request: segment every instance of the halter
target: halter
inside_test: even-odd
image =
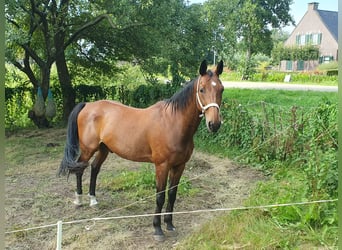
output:
[[[201,101],[198,92],[199,94],[199,87],[201,75],[198,80],[197,86],[196,97],[197,97],[197,101],[199,104],[202,110],[202,112],[199,116],[199,117],[203,117],[206,110],[211,107],[215,107],[218,108],[218,109],[220,113],[220,106],[216,103],[210,103],[204,106],[203,105]]]

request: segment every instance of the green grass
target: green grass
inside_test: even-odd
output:
[[[269,82],[280,83],[284,82],[285,76],[289,74],[291,75],[291,79],[290,83],[299,84],[313,85],[332,86],[337,86],[338,82],[338,76],[334,75],[328,76],[324,70],[323,71],[305,72],[287,72],[271,71],[267,71],[266,74],[262,74],[261,72],[254,74],[249,81],[254,82]],[[241,74],[237,72],[231,71],[233,72],[224,72],[221,76],[221,80],[226,81],[241,81]]]
[[[225,106],[234,101],[244,106],[248,106],[248,110],[253,110],[253,112],[258,112],[262,111],[262,104],[263,102],[277,110],[281,111],[285,114],[289,112],[293,106],[298,107],[301,112],[311,111],[313,109],[320,103],[325,102],[338,103],[338,92],[325,92],[303,91],[268,90],[237,89],[233,88],[231,89],[226,89],[223,93],[223,104],[221,109],[223,120],[228,119],[224,116],[226,112]],[[203,140],[199,135],[201,131],[198,131],[195,136],[195,142],[196,148],[218,156],[232,158],[242,153],[237,149],[232,147],[228,149],[217,143],[213,143],[210,141],[215,141],[215,138],[226,137],[221,133],[230,121],[226,121],[218,133],[207,135],[211,139]],[[203,121],[199,129],[200,130],[204,130],[206,135],[207,133]]]
[[[275,208],[255,209],[236,211],[215,217],[215,218],[207,223],[194,233],[181,242],[176,249],[285,249],[315,249],[321,247],[329,247],[331,250],[337,243],[337,226],[327,227],[313,227],[308,219],[323,210],[325,205],[307,205],[302,207],[292,206]],[[295,200],[301,201],[302,197],[302,190],[308,189],[303,179],[304,177],[294,170],[284,169],[284,166],[277,170],[275,175],[268,181],[260,183],[245,203],[245,207],[275,204],[289,203]],[[337,203],[328,204],[336,207]]]
[[[156,185],[155,184],[155,174],[154,167],[150,164],[144,164],[139,170],[133,171],[122,171],[118,174],[108,174],[101,177],[100,185],[102,189],[106,189],[114,195],[118,192],[123,191],[127,192],[132,198],[141,198],[149,196],[155,192]],[[180,183],[178,187],[178,194],[185,196],[190,195],[195,195],[199,191],[197,188],[193,188],[190,182],[186,176],[182,176]]]
[[[264,209],[255,209],[226,213],[210,221],[178,245],[176,249],[316,249],[320,248],[327,249],[336,249],[337,243],[337,202],[316,205],[294,206]],[[245,201],[244,206],[255,206],[296,202],[314,200],[324,197],[321,190],[314,191],[310,189],[311,181],[308,177],[308,173],[303,170],[308,168],[310,161],[305,163],[302,158],[296,162],[267,161],[263,164],[271,165],[271,169],[263,168],[270,180],[261,183],[252,192],[249,199]],[[338,93],[326,92],[266,90],[228,89],[224,93],[224,100],[228,103],[233,100],[242,105],[249,105],[249,110],[253,108],[253,112],[263,105],[255,105],[264,101],[274,107],[290,110],[293,105],[309,111],[315,108],[323,102],[338,103]],[[230,148],[221,146],[217,143],[210,142],[195,137],[196,148],[217,155],[232,158],[242,153],[236,148]],[[221,136],[220,132],[226,131],[222,128],[217,134],[208,136],[215,142],[215,138]],[[322,168],[323,159],[319,163]],[[226,113],[222,109],[222,114]],[[247,152],[245,157],[249,157]]]
[[[278,105],[286,107],[299,106],[297,107],[309,108],[313,107],[323,100],[328,100],[333,103],[338,101],[338,92],[327,92],[305,91],[296,91],[276,90],[272,90],[238,89],[233,88],[231,89],[226,89],[224,92],[224,99],[232,100],[236,100],[240,103],[246,105],[252,105],[256,103],[265,102],[269,104]]]
[[[295,238],[291,231],[284,229],[272,222],[264,219],[265,216],[262,211],[258,210],[259,211],[253,211],[235,212],[230,215],[225,215],[219,216],[209,223],[206,224],[194,234],[176,248],[177,250],[184,249],[193,250],[201,249],[205,250],[210,249],[281,249],[293,249],[290,242],[292,238]]]

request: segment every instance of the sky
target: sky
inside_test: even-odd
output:
[[[308,3],[313,2],[319,2],[318,9],[323,10],[338,11],[338,0],[306,0],[308,1],[302,0],[293,0],[293,4],[290,7],[290,13],[294,18],[296,24],[298,24],[306,12],[308,7]],[[290,34],[293,30],[294,28],[293,26],[289,26],[284,28],[284,30],[289,32]],[[189,0],[190,3],[202,3],[206,1],[207,0]]]

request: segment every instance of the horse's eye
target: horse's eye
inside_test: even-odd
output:
[[[204,88],[201,88],[200,91],[202,93],[204,93]]]

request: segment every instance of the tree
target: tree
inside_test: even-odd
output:
[[[6,40],[7,44],[6,59],[20,70],[25,73],[33,85],[35,92],[40,87],[42,91],[43,98],[46,99],[50,85],[50,77],[52,64],[56,63],[59,80],[63,95],[63,112],[65,120],[75,104],[75,93],[71,83],[66,60],[65,52],[69,45],[78,39],[81,33],[90,27],[95,25],[104,19],[106,15],[100,15],[94,19],[88,14],[81,22],[77,22],[78,10],[74,4],[82,3],[82,1],[70,3],[69,0],[56,1],[32,0],[16,0],[5,3],[7,25]],[[44,115],[36,115],[33,110],[29,112],[30,117],[38,127],[49,125]]]
[[[238,9],[239,14],[238,23],[239,23],[238,36],[241,40],[240,44],[246,53],[246,61],[243,79],[248,79],[250,75],[250,68],[252,55],[258,52],[270,55],[273,45],[271,28],[279,28],[287,25],[290,23],[295,24],[289,12],[289,8],[292,2],[292,0],[279,1],[275,0],[268,1],[264,0],[245,0],[239,2]]]
[[[237,29],[238,29],[236,20],[238,19],[237,14],[236,7],[238,4],[238,0],[211,0],[204,3],[203,18],[208,18],[208,26],[210,30],[208,36],[210,36],[211,42],[212,47],[216,54],[225,59],[225,64],[227,65],[231,64],[231,59],[236,52],[238,39],[237,38]]]
[[[229,62],[233,56],[239,50],[245,52],[245,58],[242,63],[244,66],[243,72],[246,79],[249,77],[252,64],[252,55],[259,53],[270,55],[273,46],[272,39],[272,29],[276,28],[280,28],[294,22],[289,12],[292,0],[286,0],[282,1],[274,0],[209,0],[205,5],[206,10],[210,21],[210,26],[215,34],[219,34],[219,38],[215,44],[215,47],[220,48],[220,54],[226,55],[226,60]]]
[[[92,1],[79,0],[75,1],[65,0],[17,0],[6,3],[6,9],[7,31],[6,35],[7,45],[7,61],[13,64],[27,75],[36,90],[40,86],[45,100],[50,84],[50,76],[52,63],[56,64],[59,81],[63,97],[63,118],[67,118],[75,103],[75,93],[72,82],[72,76],[69,69],[74,65],[80,65],[107,74],[115,74],[115,62],[119,60],[140,63],[143,69],[150,74],[162,71],[171,63],[174,79],[183,74],[188,74],[197,68],[197,61],[203,56],[206,45],[206,36],[198,40],[196,31],[205,33],[204,23],[197,19],[196,12],[192,11],[192,6],[188,7],[180,0],[157,0],[129,1],[125,0],[111,1],[106,0]],[[155,67],[163,61],[163,67]],[[34,118],[44,120],[45,117]]]

